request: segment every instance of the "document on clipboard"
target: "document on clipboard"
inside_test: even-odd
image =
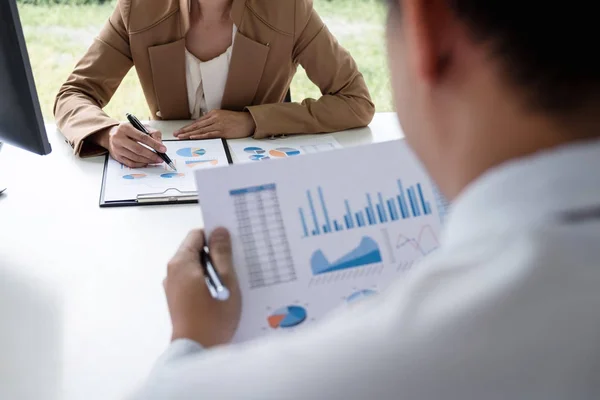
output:
[[[102,186],[100,198],[100,207],[186,203],[197,203],[197,195],[194,174],[196,170],[228,165],[232,163],[228,147],[224,140],[220,139],[205,139],[207,140],[166,141],[162,142],[167,148],[167,153],[176,166],[177,171],[171,170],[165,163],[149,165],[145,168],[130,168],[118,162],[108,155],[105,162]]]

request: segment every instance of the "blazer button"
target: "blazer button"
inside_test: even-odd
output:
[[[157,110],[156,115],[158,118],[162,118],[162,115],[160,111],[158,111]]]

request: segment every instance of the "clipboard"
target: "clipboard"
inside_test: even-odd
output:
[[[109,162],[111,158],[108,153],[105,158],[99,203],[100,208],[115,207],[138,206],[161,205],[190,204],[198,203],[198,195],[196,191],[189,191],[181,190],[176,187],[170,187],[166,186],[160,190],[141,193],[137,193],[134,198],[128,199],[111,200],[106,198]],[[177,143],[183,145],[187,145],[192,147],[210,139],[204,140],[188,140],[184,141],[176,140],[167,140],[162,142],[168,145],[170,143]],[[226,158],[227,165],[233,164],[231,153],[228,145],[225,139],[219,139]]]

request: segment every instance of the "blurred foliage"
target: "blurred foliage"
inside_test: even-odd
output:
[[[38,5],[81,5],[93,5],[91,4],[101,5],[107,3],[111,3],[111,0],[17,0],[17,3],[25,4]]]

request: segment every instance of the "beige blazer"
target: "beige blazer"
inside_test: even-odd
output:
[[[372,119],[375,109],[362,75],[350,54],[340,46],[313,8],[311,0],[233,0],[231,16],[238,29],[235,39],[229,72],[222,103],[222,109],[250,111],[256,123],[255,138],[281,134],[332,132],[367,125]],[[101,109],[107,104],[130,69],[135,67],[153,118],[168,120],[190,118],[186,85],[185,62],[185,36],[189,26],[189,0],[119,0],[116,9],[57,95],[54,110],[57,125],[78,156],[90,156],[105,152],[85,139],[91,135],[118,125],[119,121],[107,116]],[[282,103],[298,66],[302,65],[309,77],[320,89],[323,95],[319,100],[306,99],[300,103]]]

